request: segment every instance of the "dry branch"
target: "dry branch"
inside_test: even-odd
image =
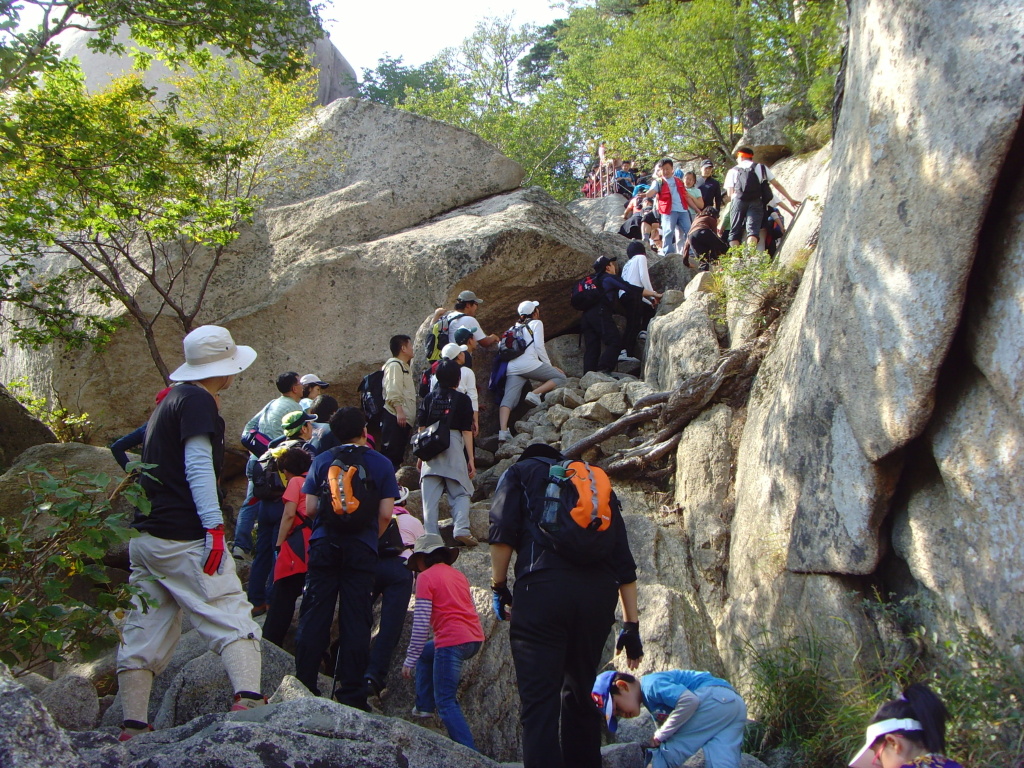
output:
[[[563,455],[567,458],[579,458],[582,453],[590,448],[595,446],[610,438],[626,431],[630,426],[654,419],[660,414],[663,406],[657,405],[640,410],[633,410],[589,436],[579,441],[563,451]]]

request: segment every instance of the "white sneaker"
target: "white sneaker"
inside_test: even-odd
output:
[[[509,430],[500,430],[498,434],[498,438],[499,442],[503,442],[511,440],[512,436]]]
[[[426,712],[419,710],[415,705],[411,710],[411,715],[416,718],[422,719],[434,717],[432,712]]]
[[[542,403],[542,397],[534,392],[529,392],[526,396],[526,400],[530,403],[536,406],[540,406]]]
[[[647,340],[648,336],[648,332],[646,331],[640,331],[638,335],[638,340]]]
[[[627,354],[625,350],[620,352],[618,357],[618,361],[623,362],[628,362],[635,359],[631,357]]]

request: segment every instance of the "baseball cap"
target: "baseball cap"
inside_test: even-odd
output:
[[[617,719],[614,714],[614,701],[611,693],[612,681],[616,673],[615,669],[601,673],[596,679],[591,694],[593,700],[604,715],[609,731],[614,734],[617,729]]]
[[[282,425],[285,434],[290,436],[299,432],[305,423],[316,421],[316,415],[299,410],[288,412],[282,419]]]
[[[525,316],[532,315],[535,310],[539,307],[539,302],[530,300],[527,300],[520,303],[517,310],[520,316]]]
[[[457,298],[459,302],[470,302],[482,304],[483,300],[477,297],[473,291],[466,290],[460,293]]]
[[[595,272],[602,272],[609,264],[617,261],[617,257],[602,256],[593,262],[593,268]]]
[[[441,352],[441,356],[449,360],[455,360],[461,352],[465,352],[468,348],[466,346],[453,343],[449,343],[442,348]]]
[[[454,343],[459,344],[464,344],[471,338],[473,338],[473,331],[468,328],[462,327],[454,332],[453,339]]]
[[[257,357],[256,351],[252,347],[236,345],[227,329],[219,326],[203,325],[186,335],[183,341],[184,354],[186,362],[169,375],[170,381],[196,381],[213,377],[234,375],[248,368]]]
[[[866,731],[866,743],[849,764],[850,768],[872,768],[875,760],[871,750],[872,745],[882,736],[897,731],[920,731],[924,728],[919,721],[912,719],[888,719],[869,725]]]
[[[322,380],[315,374],[305,374],[300,379],[300,383],[303,387],[310,385],[317,385],[321,387],[326,387],[330,386],[329,383]]]
[[[701,164],[700,166],[701,168],[710,167],[714,167],[714,163],[709,159],[705,159]]]

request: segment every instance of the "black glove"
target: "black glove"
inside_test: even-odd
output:
[[[639,632],[639,622],[623,622],[623,626],[619,634],[616,644],[616,654],[626,649],[626,655],[629,660],[637,660],[643,657],[643,646]]]
[[[503,582],[499,584],[492,584],[492,607],[497,620],[504,621],[508,618],[505,608],[511,606],[513,601],[513,597],[511,592],[507,586],[507,582]]]

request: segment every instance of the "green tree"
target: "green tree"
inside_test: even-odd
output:
[[[107,0],[97,3],[80,0],[0,0],[0,77],[0,91],[31,86],[34,74],[57,64],[56,38],[67,30],[87,30],[95,33],[89,44],[93,50],[126,53],[125,49],[115,41],[120,26],[128,26],[134,41],[158,51],[166,60],[180,62],[206,44],[214,44],[234,55],[256,62],[265,71],[293,76],[303,69],[302,53],[305,46],[323,35],[319,17],[320,3],[311,4],[305,0],[208,0],[202,3],[182,2],[178,0]],[[20,25],[23,15],[41,19],[37,25]]]
[[[86,92],[80,70],[66,62],[45,71],[41,86],[18,94],[4,105],[18,129],[24,150],[0,153],[0,247],[28,270],[9,277],[6,294],[36,288],[35,300],[20,305],[30,315],[18,325],[3,316],[19,342],[43,342],[39,327],[19,337],[19,330],[32,325],[31,312],[65,311],[64,305],[48,306],[51,279],[61,285],[72,279],[86,286],[89,296],[108,304],[118,301],[142,330],[156,367],[165,378],[169,372],[156,344],[155,324],[168,312],[186,333],[191,330],[226,248],[238,237],[240,225],[252,220],[265,184],[276,173],[289,171],[303,145],[278,149],[288,132],[312,111],[316,86],[314,73],[287,82],[261,73],[255,65],[212,60],[206,69],[177,81],[178,95],[159,104],[137,75],[120,78],[99,95]],[[52,276],[40,267],[53,264]]]
[[[429,93],[437,93],[452,84],[445,73],[443,63],[435,59],[419,67],[413,67],[405,65],[401,56],[396,58],[385,54],[374,69],[363,69],[363,80],[358,87],[360,98],[390,106],[405,103],[407,91],[423,91]]]

